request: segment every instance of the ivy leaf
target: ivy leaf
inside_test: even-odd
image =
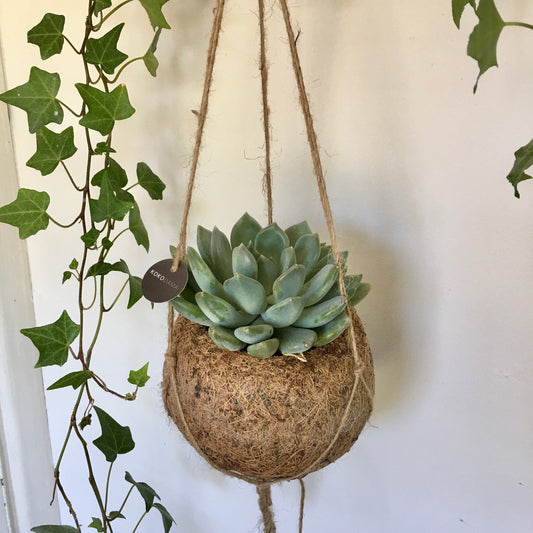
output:
[[[115,150],[105,142],[98,142],[94,150],[95,154],[100,155],[101,155],[105,153],[116,153],[116,150]]]
[[[125,474],[125,480],[135,486],[135,487],[139,492],[145,503],[145,508],[147,513],[153,506],[154,504],[154,498],[160,499],[157,493],[147,484],[143,482],[136,482],[128,471]]]
[[[99,518],[92,517],[92,521],[90,525],[87,527],[96,529],[98,533],[100,533],[104,532],[103,524]]]
[[[133,206],[134,202],[130,200],[123,200],[118,198],[112,186],[108,177],[104,175],[100,190],[100,195],[98,199],[90,199],[90,209],[92,220],[95,222],[101,222],[109,218],[116,220],[123,220],[127,213]]]
[[[118,511],[112,511],[109,515],[110,520],[114,520],[118,518],[123,519],[125,519],[125,516],[121,513]]]
[[[91,425],[92,421],[92,415],[90,412],[89,414],[84,416],[81,420],[79,424],[80,429],[82,430],[89,425]]]
[[[162,28],[158,28],[155,33],[153,40],[143,58],[144,63],[147,69],[152,76],[156,77],[157,73],[157,69],[159,65],[159,62],[156,57],[155,54],[157,47]]]
[[[37,143],[36,153],[27,161],[26,165],[40,171],[43,176],[50,174],[54,171],[60,162],[71,157],[78,150],[74,144],[74,131],[72,125],[60,133],[56,133],[45,127],[38,130],[36,134],[36,145]]]
[[[116,67],[122,63],[129,56],[117,49],[117,45],[124,23],[120,23],[99,39],[88,39],[84,56],[88,63],[101,66],[104,72],[108,74],[113,74]]]
[[[40,50],[41,59],[45,60],[54,55],[61,53],[64,42],[63,32],[65,20],[65,16],[50,13],[46,13],[40,22],[28,31],[27,35],[28,43],[34,44],[38,46]]]
[[[164,531],[165,533],[169,532],[171,528],[173,523],[175,522],[173,518],[165,507],[159,503],[154,503],[154,508],[158,509],[161,514],[163,523]]]
[[[94,227],[86,233],[80,237],[84,244],[89,248],[95,245],[99,236],[101,232]]]
[[[91,181],[92,185],[100,187],[104,176],[108,177],[113,188],[116,191],[127,185],[128,181],[127,173],[113,158],[109,158],[108,166],[94,175]]]
[[[452,9],[453,19],[456,26],[459,30],[460,25],[460,21],[466,5],[471,5],[475,12],[476,8],[475,1],[473,0],[452,0]]]
[[[162,7],[166,2],[166,0],[139,0],[141,4],[147,13],[151,24],[155,28],[157,27],[170,29],[170,26],[166,20],[162,12]]]
[[[129,211],[129,229],[133,235],[138,245],[143,246],[147,253],[149,250],[149,239],[147,231],[140,214],[140,210],[138,205],[135,201],[133,208]]]
[[[480,77],[492,66],[498,66],[497,59],[497,45],[499,37],[505,25],[496,8],[493,0],[480,0],[476,13],[479,19],[479,23],[474,28],[470,36],[467,49],[468,55],[477,61],[479,69],[479,73],[474,86],[474,93],[476,92]]]
[[[146,163],[142,162],[137,164],[137,174],[139,185],[145,189],[153,200],[161,200],[163,197],[163,192],[166,186],[162,181],[150,168]]]
[[[72,277],[72,272],[68,271],[64,271],[63,274],[62,280],[62,284],[63,284]]]
[[[39,352],[39,358],[34,368],[55,365],[61,366],[68,360],[68,351],[69,347],[78,336],[80,332],[80,326],[74,323],[69,316],[67,311],[63,311],[59,319],[54,323],[47,325],[38,327],[22,329],[21,333],[30,339]]]
[[[38,533],[78,533],[78,529],[70,526],[56,525],[44,525],[42,526],[38,526],[31,529],[31,532]]]
[[[124,261],[121,260],[113,264],[104,262],[99,262],[92,265],[88,270],[86,275],[86,279],[92,276],[104,276],[114,271],[116,272],[129,273],[128,267]]]
[[[53,390],[66,387],[71,386],[76,389],[87,382],[93,376],[93,372],[85,370],[70,373],[64,376],[55,382],[46,389],[49,390]]]
[[[73,258],[73,259],[69,265],[69,269],[74,270],[76,270],[78,268],[79,264],[78,260],[75,258]]]
[[[100,423],[102,435],[93,441],[93,444],[104,454],[107,461],[113,463],[116,459],[118,454],[125,454],[133,450],[135,444],[132,438],[130,427],[122,426],[103,410],[95,406],[94,408]]]
[[[142,280],[140,277],[129,275],[129,298],[127,306],[128,310],[136,303],[140,300],[143,295],[142,290]]]
[[[78,82],[75,86],[89,109],[88,113],[79,120],[80,125],[98,131],[104,136],[109,134],[112,130],[116,120],[128,119],[136,111],[130,104],[127,89],[124,85],[119,85],[112,91],[107,93],[96,88]]]
[[[95,0],[94,5],[94,14],[97,15],[103,10],[112,6],[112,0]]]
[[[59,74],[55,73],[50,73],[33,66],[30,71],[29,81],[22,85],[0,94],[0,100],[10,105],[18,107],[27,113],[28,121],[28,125],[30,133],[34,133],[42,127],[50,123],[61,123],[63,120],[63,109],[56,98],[61,82]]]
[[[0,222],[9,224],[18,228],[20,239],[25,239],[48,227],[49,221],[49,216],[46,212],[50,202],[50,196],[45,192],[37,191],[29,189],[21,188],[18,192],[16,200],[11,203],[4,206],[0,207]]]
[[[150,378],[148,374],[148,369],[149,363],[147,363],[142,367],[136,371],[131,370],[128,378],[128,382],[139,387],[144,387]]]
[[[520,194],[518,190],[518,185],[520,182],[532,179],[532,176],[524,172],[533,165],[533,138],[529,143],[518,149],[515,153],[515,162],[510,172],[507,177],[508,181],[513,185],[515,193],[515,197],[520,198]]]

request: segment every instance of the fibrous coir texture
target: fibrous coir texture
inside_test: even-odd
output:
[[[229,474],[236,473],[257,482],[293,479],[319,469],[336,460],[350,449],[365,425],[371,413],[374,384],[374,375],[370,348],[359,317],[352,312],[360,367],[354,398],[337,439],[327,454],[317,463],[337,433],[351,396],[354,384],[354,359],[346,332],[328,345],[305,352],[307,363],[288,356],[271,357],[265,360],[257,359],[244,352],[228,352],[215,345],[207,334],[207,328],[180,317],[174,322],[171,354],[167,354],[163,372],[163,399],[169,415],[190,443],[217,468]]]

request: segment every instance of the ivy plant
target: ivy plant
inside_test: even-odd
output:
[[[165,185],[145,162],[139,162],[133,181],[117,159],[112,141],[117,123],[126,120],[135,113],[127,87],[120,81],[123,71],[133,63],[143,62],[151,76],[156,76],[158,61],[155,55],[161,31],[169,26],[162,9],[167,0],[87,0],[87,11],[78,42],[64,33],[65,16],[47,12],[40,22],[28,31],[28,42],[38,46],[42,61],[61,53],[73,55],[79,60],[81,79],[75,85],[79,100],[67,104],[60,98],[61,74],[32,66],[27,82],[0,94],[0,100],[26,112],[29,132],[35,135],[35,151],[26,164],[44,176],[53,174],[77,192],[78,202],[73,219],[64,223],[56,220],[56,211],[62,211],[46,191],[21,188],[12,202],[0,208],[0,221],[16,227],[22,240],[55,225],[78,233],[80,254],[70,261],[62,274],[62,283],[73,283],[72,294],[76,301],[76,315],[71,317],[66,310],[58,311],[59,318],[53,323],[21,330],[38,351],[36,367],[62,366],[70,360],[78,366],[78,370],[67,373],[48,386],[49,391],[71,387],[73,404],[66,433],[55,464],[53,498],[61,497],[69,512],[74,525],[38,525],[31,530],[36,533],[82,532],[82,522],[62,480],[61,467],[66,453],[75,446],[80,447],[86,463],[80,466],[80,479],[88,479],[88,498],[95,500],[95,511],[91,522],[83,525],[86,529],[112,533],[115,521],[121,519],[124,532],[125,504],[137,492],[141,506],[136,516],[132,516],[130,531],[135,532],[146,515],[154,509],[161,514],[163,532],[168,533],[174,521],[154,490],[147,483],[136,481],[127,470],[120,480],[124,494],[122,501],[111,503],[112,470],[121,455],[128,454],[135,446],[130,427],[122,425],[96,403],[94,390],[98,389],[126,401],[133,401],[149,379],[147,363],[130,371],[122,392],[108,388],[104,377],[91,368],[98,349],[98,337],[107,314],[118,305],[130,308],[142,298],[141,278],[132,273],[126,261],[119,256],[118,240],[129,233],[148,252],[150,243],[135,194],[147,194],[152,200],[162,200]],[[143,9],[154,32],[143,56],[130,58],[120,48],[120,39],[126,24],[117,20],[122,9]],[[105,480],[96,479],[94,464],[98,460],[108,462],[108,474]],[[91,424],[99,424],[101,435],[91,442],[84,429]],[[84,171],[82,176],[71,170],[71,158],[82,158]],[[108,277],[121,278],[121,289],[110,295]],[[68,119],[72,125],[61,126]],[[128,298],[121,298],[125,290]]]
[[[467,54],[477,62],[479,71],[474,87],[474,93],[477,91],[479,80],[482,75],[492,67],[498,67],[497,50],[500,35],[504,29],[510,27],[520,27],[533,30],[533,25],[522,21],[504,21],[499,12],[493,0],[452,0],[452,10],[454,23],[459,28],[464,9],[470,6],[478,20],[470,35],[467,48]],[[507,178],[514,188],[514,195],[519,199],[518,185],[522,182],[533,178],[526,171],[533,166],[533,139],[515,152],[515,160]]]

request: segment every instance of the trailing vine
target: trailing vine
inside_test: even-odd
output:
[[[27,112],[28,131],[36,137],[36,151],[25,164],[45,175],[55,173],[78,194],[78,206],[72,219],[63,223],[50,213],[51,196],[45,191],[20,188],[15,200],[0,208],[0,221],[18,228],[20,238],[25,239],[53,225],[79,232],[80,252],[77,258],[72,259],[62,275],[62,283],[76,283],[77,316],[73,318],[64,309],[54,323],[20,330],[38,349],[37,368],[75,361],[79,369],[64,375],[49,386],[48,390],[72,387],[74,395],[68,428],[55,463],[53,498],[61,498],[69,512],[74,525],[38,525],[31,530],[36,533],[54,533],[81,532],[83,525],[61,476],[61,468],[66,454],[75,446],[79,447],[85,460],[80,476],[88,479],[88,491],[94,499],[96,512],[87,527],[99,532],[112,533],[115,520],[126,520],[123,508],[136,490],[145,504],[139,514],[132,518],[132,533],[136,532],[145,516],[154,509],[161,514],[164,532],[168,533],[174,521],[165,507],[158,502],[159,496],[148,484],[136,481],[128,471],[124,475],[124,497],[118,505],[111,505],[110,490],[114,481],[113,468],[119,455],[128,454],[135,446],[130,427],[122,425],[96,404],[93,390],[98,389],[125,401],[134,401],[149,379],[148,363],[128,373],[129,391],[114,391],[92,367],[103,322],[113,307],[124,303],[129,310],[142,297],[141,278],[131,273],[127,262],[117,256],[117,241],[130,232],[138,245],[149,250],[149,238],[133,191],[141,189],[154,200],[162,200],[165,185],[146,163],[138,162],[136,169],[136,180],[131,183],[125,170],[114,157],[113,137],[116,122],[128,119],[135,111],[130,102],[127,88],[120,80],[122,73],[132,64],[141,61],[152,76],[156,76],[158,61],[155,54],[162,29],[170,28],[161,8],[169,0],[124,0],[113,5],[113,0],[87,0],[87,10],[79,44],[64,33],[65,16],[47,12],[38,24],[28,31],[28,42],[38,46],[42,61],[66,50],[79,59],[83,79],[75,85],[80,101],[66,103],[58,97],[61,84],[61,75],[32,66],[28,82],[0,94],[0,100]],[[145,54],[131,59],[117,47],[125,22],[116,23],[117,14],[129,4],[145,10],[153,30],[153,36]],[[90,443],[83,431],[96,417],[102,434]],[[97,480],[94,464],[102,458],[109,464],[106,480]],[[84,172],[81,176],[71,170],[70,157],[84,158]],[[111,276],[122,277],[121,289],[109,296],[108,280]],[[63,123],[66,114],[71,115],[77,124],[57,132],[50,125]],[[128,291],[127,301],[121,296]]]

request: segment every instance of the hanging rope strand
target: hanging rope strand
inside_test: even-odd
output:
[[[200,108],[197,114],[198,120],[198,125],[192,159],[189,179],[187,188],[178,246],[172,267],[172,271],[176,270],[180,261],[184,259],[186,251],[186,247],[188,220],[201,147],[206,119],[208,111],[209,99],[218,44],[222,23],[225,0],[217,0],[216,6],[214,10],[214,17],[207,56],[207,60],[201,104]]]
[[[272,190],[271,167],[270,110],[268,103],[268,66],[266,56],[266,42],[265,13],[264,0],[258,0],[259,8],[260,47],[260,65],[262,92],[262,102],[263,120],[265,143],[265,171],[263,179],[263,192],[266,197],[267,202],[268,224],[272,224],[273,220],[273,205]]]

